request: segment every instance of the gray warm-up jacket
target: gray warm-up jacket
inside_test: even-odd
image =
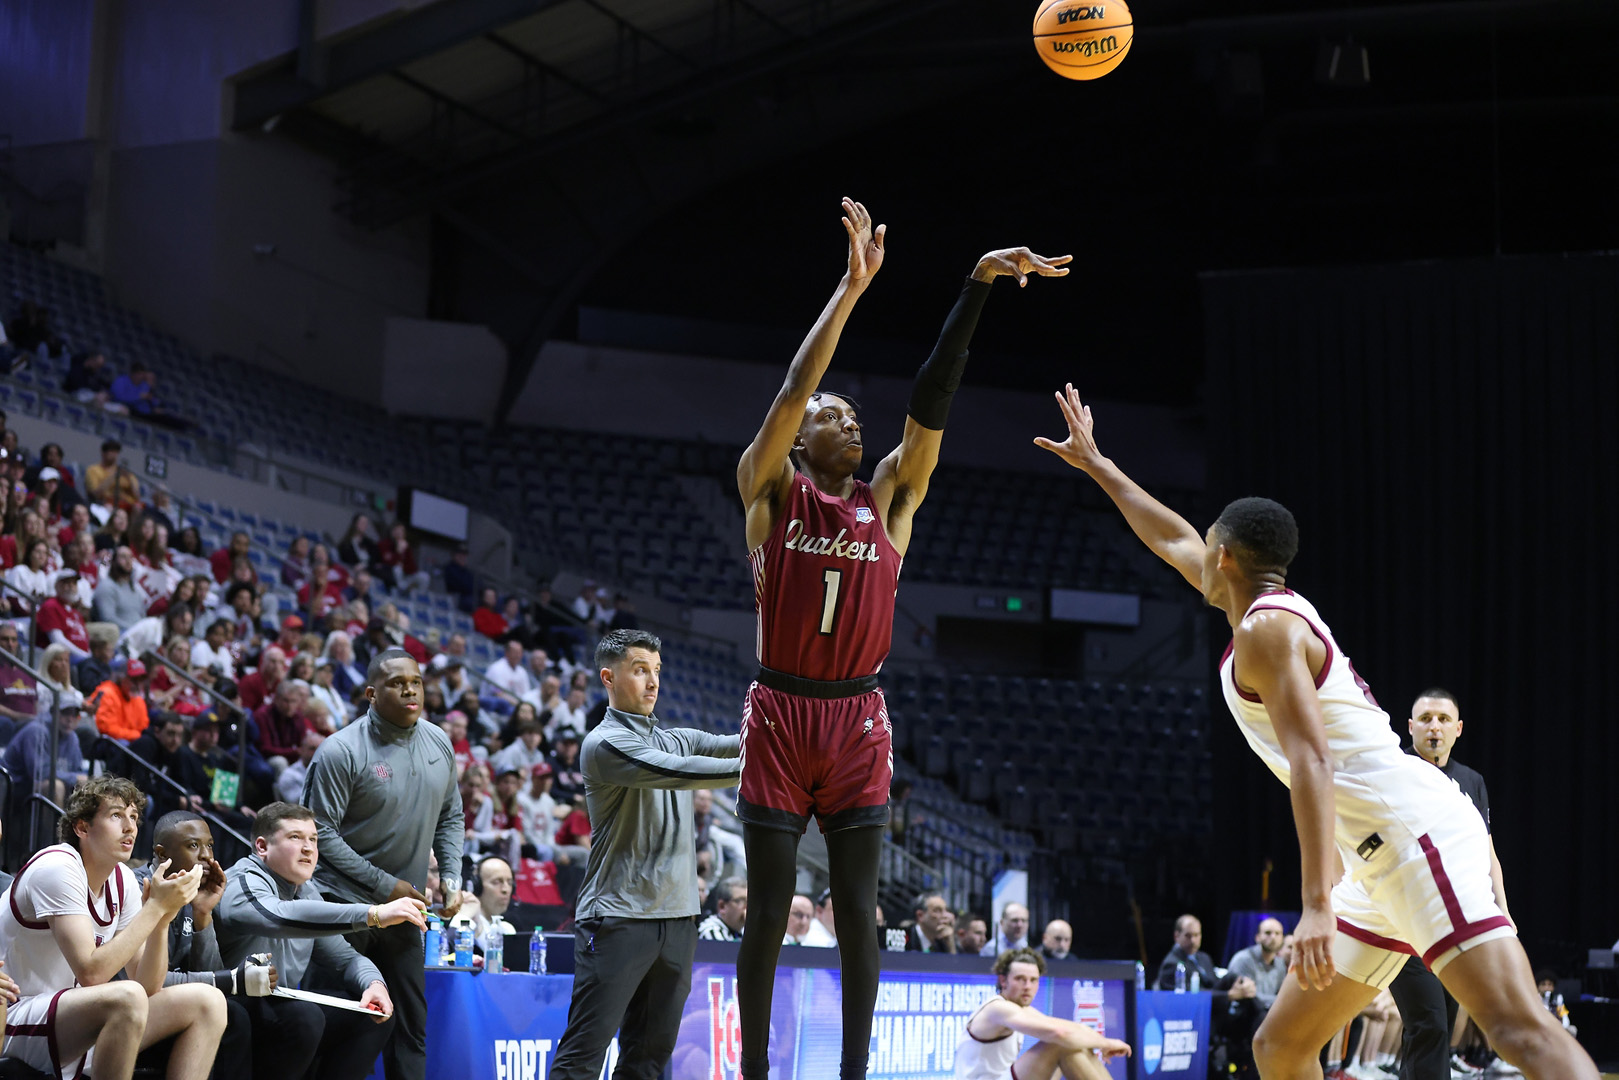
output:
[[[169,986],[192,982],[202,982],[213,986],[216,972],[228,970],[222,960],[213,923],[200,929],[194,926],[194,908],[189,904],[181,908],[169,925],[168,934],[168,953],[170,969],[163,985]],[[136,879],[144,886],[154,873],[150,865],[135,869]]]
[[[426,886],[430,851],[436,853],[446,896],[459,887],[465,826],[452,746],[447,735],[433,723],[421,722],[404,729],[381,719],[374,709],[326,739],[310,762],[301,801],[314,812],[320,856],[314,880],[326,894],[365,904],[385,902],[401,877],[420,890]]]
[[[690,917],[698,912],[691,790],[731,787],[740,780],[739,736],[718,736],[694,729],[659,729],[654,718],[609,708],[602,722],[585,737],[581,752],[592,843],[577,904],[577,920],[607,916],[646,919]]]
[[[383,980],[378,968],[343,939],[343,934],[365,929],[369,904],[347,904],[325,901],[313,880],[297,887],[277,876],[257,854],[246,856],[226,872],[227,888],[213,918],[224,967],[234,967],[252,953],[269,953],[279,972],[279,985],[299,988],[312,962],[341,975],[345,984],[362,993],[371,982]]]

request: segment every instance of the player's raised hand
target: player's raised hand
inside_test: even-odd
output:
[[[1294,950],[1291,969],[1303,989],[1324,989],[1330,985],[1336,973],[1335,964],[1332,957],[1332,946],[1337,934],[1336,918],[1329,908],[1306,909],[1294,930]]]
[[[1024,246],[988,252],[980,259],[971,277],[982,282],[992,282],[996,276],[1008,276],[1016,278],[1020,287],[1026,286],[1029,274],[1050,277],[1062,277],[1070,273],[1066,264],[1073,260],[1071,255],[1048,257],[1037,255]]]
[[[1068,427],[1068,437],[1060,443],[1044,437],[1035,437],[1035,444],[1056,454],[1074,467],[1088,472],[1105,460],[1094,439],[1094,423],[1089,406],[1083,405],[1073,385],[1069,382],[1064,391],[1054,394]]]
[[[842,221],[849,237],[848,276],[852,282],[866,284],[877,272],[883,263],[886,224],[873,226],[873,220],[868,210],[860,203],[846,197],[841,201],[844,214]]]

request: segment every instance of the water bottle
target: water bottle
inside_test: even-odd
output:
[[[486,940],[484,952],[485,958],[484,970],[486,974],[498,974],[504,972],[504,934],[497,926],[493,928],[491,936]]]
[[[531,936],[529,963],[528,971],[532,975],[547,975],[547,944],[543,931],[537,928]]]
[[[1142,963],[1138,961],[1135,965],[1135,987],[1138,992],[1145,990],[1145,980],[1144,967]]]
[[[473,967],[474,934],[470,921],[466,921],[455,924],[454,941],[454,963],[456,967],[469,969]]]
[[[1195,968],[1190,974],[1188,990],[1192,993],[1198,993],[1201,988],[1200,974]]]
[[[423,944],[424,966],[429,967],[437,966],[441,963],[443,950],[442,935],[442,924],[436,915],[429,913],[426,918],[426,928],[423,934]]]
[[[1178,994],[1187,992],[1187,973],[1184,965],[1177,965],[1174,978],[1174,992]]]

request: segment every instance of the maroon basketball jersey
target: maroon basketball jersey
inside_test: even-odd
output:
[[[758,658],[763,666],[803,678],[834,682],[876,674],[889,651],[901,557],[888,539],[869,485],[855,480],[853,493],[846,499],[824,494],[804,475],[795,471],[786,504],[768,540],[750,554],[758,615]]]

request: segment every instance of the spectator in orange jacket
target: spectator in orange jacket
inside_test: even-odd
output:
[[[150,723],[144,694],[147,671],[145,665],[138,659],[125,660],[121,658],[112,663],[112,678],[96,687],[93,697],[96,701],[96,725],[101,734],[113,739],[128,742],[140,737]]]

